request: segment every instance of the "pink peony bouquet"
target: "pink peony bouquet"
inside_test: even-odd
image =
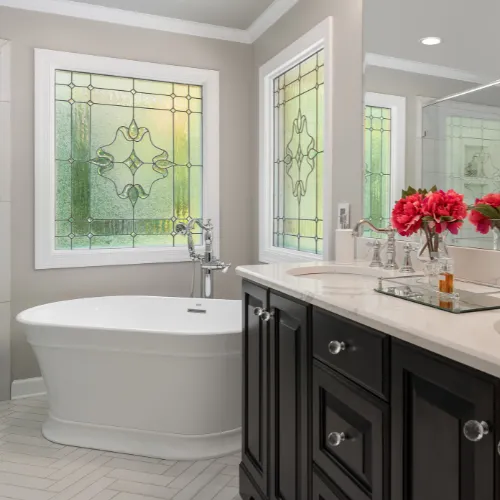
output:
[[[456,235],[467,215],[467,206],[463,200],[464,196],[451,189],[445,192],[434,187],[429,191],[421,189],[416,190],[410,186],[403,194],[402,198],[397,202],[393,210],[391,219],[393,227],[403,236],[409,236],[419,231],[425,224],[432,230],[439,234],[447,230]]]
[[[491,228],[500,228],[500,193],[492,193],[486,195],[479,199],[476,199],[475,203],[470,208],[469,221],[476,227],[476,231],[483,234],[487,234]]]
[[[428,248],[431,258],[438,251],[439,241],[439,235],[448,230],[453,234],[457,234],[467,215],[467,205],[463,202],[464,196],[451,189],[447,191],[438,190],[435,186],[428,191],[423,189],[416,190],[411,187],[403,191],[402,198],[396,203],[392,212],[391,223],[401,236],[410,236],[421,230],[425,233]]]

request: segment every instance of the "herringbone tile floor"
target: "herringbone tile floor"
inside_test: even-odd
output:
[[[227,500],[240,499],[238,492],[238,475],[239,454],[217,459],[192,462],[177,462],[57,445],[45,440],[41,433],[41,425],[45,418],[48,406],[44,397],[26,399],[0,403],[0,500],[206,500]]]

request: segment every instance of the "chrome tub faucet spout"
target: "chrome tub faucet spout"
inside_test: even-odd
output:
[[[175,228],[177,234],[186,235],[188,242],[188,248],[190,259],[195,262],[199,262],[202,271],[201,294],[203,298],[213,298],[214,294],[213,279],[213,273],[217,271],[227,272],[232,265],[224,263],[213,255],[213,233],[214,227],[209,218],[206,222],[201,219],[193,219],[186,223],[178,223]],[[196,248],[194,243],[193,232],[195,225],[199,226],[203,233],[204,249],[204,254],[196,253]]]

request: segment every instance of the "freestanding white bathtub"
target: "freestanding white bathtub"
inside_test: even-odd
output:
[[[43,433],[46,438],[57,443],[167,459],[190,460],[215,457],[237,452],[241,445],[241,301],[133,296],[120,296],[71,300],[35,307],[19,314],[16,319],[24,325],[27,338],[35,351],[48,392],[50,410],[48,419],[43,426]]]

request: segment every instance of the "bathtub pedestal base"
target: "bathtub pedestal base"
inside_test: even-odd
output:
[[[79,447],[171,460],[197,460],[221,457],[238,452],[241,448],[241,428],[216,434],[194,436],[171,434],[83,423],[67,421],[50,415],[48,419],[43,425],[42,432],[45,438],[55,443]]]

